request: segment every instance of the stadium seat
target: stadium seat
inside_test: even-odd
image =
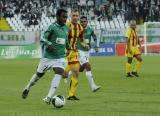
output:
[[[115,25],[113,21],[110,21],[110,25],[112,29],[115,29]]]
[[[118,29],[120,28],[119,22],[118,21],[116,17],[115,18],[114,16],[113,21],[115,25],[115,28]]]
[[[126,28],[130,27],[129,26],[128,20],[127,22],[126,20],[125,27]]]
[[[111,28],[108,20],[106,20],[105,23],[106,29],[110,29]]]
[[[95,27],[96,29],[100,29],[101,28],[100,25],[99,21],[95,21]]]
[[[105,29],[105,25],[104,21],[100,21],[100,25],[101,29]]]

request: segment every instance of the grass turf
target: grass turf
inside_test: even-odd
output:
[[[145,56],[143,62],[140,72],[140,77],[127,79],[124,72],[125,62],[126,59],[123,57],[95,57],[91,58],[91,62],[94,75],[97,84],[101,85],[102,87],[99,91],[95,93],[91,92],[86,78],[85,73],[81,73],[79,79],[79,85],[77,91],[77,95],[81,100],[77,102],[71,101],[66,101],[65,106],[61,109],[57,109],[52,107],[52,105],[48,106],[42,100],[48,92],[52,78],[55,75],[51,72],[48,72],[31,90],[27,99],[23,100],[21,97],[21,93],[34,72],[39,61],[38,59],[27,59],[5,60],[0,60],[0,116],[83,116],[145,116],[160,116],[160,74],[159,67],[160,63],[159,56]],[[60,85],[56,93],[66,96],[67,92],[66,86],[62,80]],[[69,85],[68,81],[67,88]]]

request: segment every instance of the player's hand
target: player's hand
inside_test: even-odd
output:
[[[70,50],[67,50],[66,52],[66,56],[68,56],[70,54]]]
[[[99,52],[99,48],[95,48],[96,53]]]
[[[138,47],[141,52],[142,50],[143,49],[141,45],[138,46],[140,47]]]
[[[132,50],[130,49],[128,49],[129,53],[132,54]]]
[[[89,49],[90,48],[88,44],[84,44],[84,48]]]
[[[47,48],[48,51],[51,52],[55,50],[55,49],[54,45],[49,45]]]

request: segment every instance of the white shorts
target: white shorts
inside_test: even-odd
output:
[[[86,51],[78,50],[79,54],[80,65],[82,65],[88,62],[89,62],[89,56],[90,58],[89,51]]]
[[[60,68],[65,69],[66,65],[66,58],[54,59],[52,59],[42,58],[39,63],[37,70],[37,72],[42,73],[47,72],[45,71],[50,70],[54,68],[55,67],[56,67]]]

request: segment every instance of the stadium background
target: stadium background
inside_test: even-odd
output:
[[[159,22],[160,18],[160,0],[1,0],[0,3],[0,92],[1,90],[0,99],[0,116],[49,116],[53,115],[64,116],[82,116],[82,114],[89,116],[160,116],[160,96],[159,63],[160,65],[159,56],[154,54],[160,54],[160,26]],[[50,106],[46,106],[42,101],[43,98],[47,93],[53,74],[52,72],[48,72],[44,79],[41,80],[33,89],[27,100],[21,100],[21,94],[24,86],[34,72],[41,56],[39,41],[43,32],[51,23],[55,21],[55,13],[57,9],[62,7],[66,8],[70,14],[71,8],[78,7],[81,12],[81,15],[87,15],[89,21],[89,25],[94,29],[101,44],[100,49],[100,53],[95,53],[94,49],[91,49],[91,55],[95,56],[99,55],[105,57],[91,57],[91,63],[93,67],[93,72],[95,76],[96,82],[102,86],[101,90],[95,94],[90,91],[84,74],[80,74],[80,79],[77,93],[80,98],[80,102],[71,102],[67,101],[65,107],[59,111]],[[144,35],[147,33],[146,37],[147,41],[148,49],[151,55],[143,56],[143,62],[139,78],[126,79],[124,68],[125,63],[124,50],[125,45],[124,34],[125,30],[129,25],[129,20],[132,18],[136,18],[138,25],[138,31],[142,42],[144,42]],[[64,95],[67,93],[63,81],[57,92],[59,94]],[[155,22],[147,25],[146,27],[143,22]],[[114,57],[116,56],[123,56],[121,57]]]
[[[144,40],[144,22],[158,22],[160,19],[160,1],[158,0],[107,0],[48,0],[1,0],[0,5],[1,16],[0,25],[0,31],[1,29],[0,36],[0,48],[1,58],[12,58],[27,57],[27,58],[31,57],[38,58],[41,56],[39,44],[39,40],[43,32],[51,23],[55,22],[55,15],[57,8],[63,8],[67,9],[69,15],[72,8],[78,8],[82,15],[86,15],[89,20],[89,24],[95,31],[98,39],[101,44],[99,53],[95,53],[94,49],[91,50],[91,56],[110,56],[114,55],[119,56],[123,56],[124,52],[125,44],[122,44],[125,42],[124,35],[125,30],[128,26],[128,23],[131,18],[137,19],[139,33],[142,43]],[[155,31],[159,29],[159,27],[150,32],[152,33],[150,34],[157,37],[152,37],[152,39],[147,41],[156,43],[160,41],[158,38],[160,35]],[[156,46],[151,46],[148,51],[152,53],[157,53],[160,49],[159,44],[154,45]]]

